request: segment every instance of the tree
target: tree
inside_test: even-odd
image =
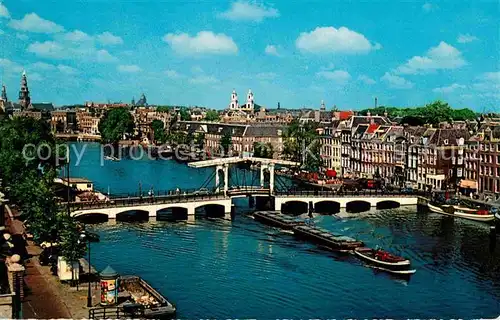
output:
[[[191,120],[191,116],[189,112],[186,108],[181,108],[179,111],[180,115],[180,119],[183,121],[189,121]]]
[[[163,122],[163,121],[156,119],[152,121],[151,126],[152,129],[154,134],[154,140],[160,144],[164,144],[167,140],[167,136],[165,132],[165,126]]]
[[[274,154],[272,144],[270,143],[255,142],[253,146],[254,151],[253,155],[256,157],[264,158],[268,158],[272,159]]]
[[[125,134],[132,134],[134,129],[134,120],[132,116],[129,111],[125,108],[119,107],[121,108],[115,108],[106,111],[103,117],[99,123],[98,127],[101,134],[101,138],[102,142],[107,143],[117,144],[121,140]]]
[[[219,120],[219,115],[217,111],[213,110],[208,110],[206,113],[204,120],[212,122],[218,122]]]
[[[173,108],[170,106],[157,106],[156,109],[157,112],[170,112]]]
[[[228,155],[232,145],[232,136],[230,132],[228,131],[226,131],[223,135],[220,140],[220,144],[222,151],[222,152],[224,155]]]
[[[60,253],[66,262],[70,267],[72,271],[72,280],[74,280],[73,275],[74,277],[73,263],[77,262],[81,257],[83,257],[86,251],[86,243],[80,239],[81,231],[74,219],[70,217],[66,214],[60,214],[56,217],[58,218],[59,226],[61,231],[58,241],[60,249]]]
[[[318,172],[321,167],[322,167],[323,163],[322,159],[320,155],[320,150],[321,146],[318,138],[309,144],[305,150],[303,158],[303,163],[302,167],[306,170],[310,172]]]
[[[205,134],[203,133],[196,133],[194,141],[195,143],[198,148],[202,149],[204,148],[205,138]]]

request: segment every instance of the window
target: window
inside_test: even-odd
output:
[[[448,139],[444,139],[443,143],[445,144],[443,145],[448,145],[448,141],[449,143]]]
[[[92,184],[88,183],[87,186],[87,188],[92,188]]]

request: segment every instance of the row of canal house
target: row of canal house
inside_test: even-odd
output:
[[[275,159],[283,152],[283,134],[285,130],[285,126],[264,124],[231,124],[207,122],[189,121],[180,121],[176,123],[176,129],[184,132],[193,137],[200,135],[204,136],[204,149],[209,152],[218,152],[221,148],[221,140],[223,136],[230,136],[232,144],[231,149],[233,155],[253,155],[255,143],[272,144]]]
[[[385,116],[352,116],[344,120],[333,121],[332,127],[323,129],[321,139],[322,146],[321,154],[325,168],[336,171],[340,175],[346,177],[383,177],[387,182],[402,186],[406,185],[421,189],[440,189],[455,187],[464,177],[464,169],[465,165],[464,154],[466,143],[470,137],[468,129],[462,125],[443,125],[438,128],[402,126],[391,123]]]
[[[467,142],[467,146],[465,152],[465,157],[464,180],[461,181],[461,188],[475,189],[479,192],[494,199],[500,199],[500,118],[499,121],[489,121],[481,124],[478,130]]]

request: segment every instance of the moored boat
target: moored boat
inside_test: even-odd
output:
[[[454,216],[466,219],[475,221],[486,222],[494,220],[495,216],[486,210],[477,210],[474,212],[468,211],[468,212],[461,210],[464,207],[457,207],[461,209],[455,208],[458,206],[448,205],[443,205],[440,207],[429,204],[428,203],[428,207],[432,212],[450,216]]]
[[[153,288],[143,279],[137,276],[120,276],[120,285],[118,297],[126,300],[118,306],[122,307],[134,316],[140,318],[152,318],[156,319],[171,316],[176,313],[176,307],[157,291]]]
[[[368,247],[359,247],[354,249],[354,253],[361,259],[366,262],[372,267],[392,273],[408,275],[416,272],[416,270],[411,268],[411,263],[408,259],[401,257],[393,255],[383,250],[367,248]]]
[[[293,227],[294,236],[313,242],[323,247],[325,247],[333,251],[337,251],[344,252],[351,251],[358,247],[365,245],[363,242],[346,236],[339,235],[335,235],[324,229],[305,225]]]

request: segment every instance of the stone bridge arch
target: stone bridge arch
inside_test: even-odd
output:
[[[365,200],[354,200],[346,203],[346,211],[348,212],[355,213],[360,212],[369,211],[371,207],[372,206],[370,202]]]
[[[300,215],[306,213],[308,213],[309,209],[309,203],[307,199],[301,200],[293,199],[295,200],[290,200],[282,203],[281,206],[281,211],[285,214],[296,215]]]
[[[322,200],[314,202],[314,212],[321,214],[335,214],[340,212],[341,204],[337,201],[331,200],[325,199],[327,200]]]

